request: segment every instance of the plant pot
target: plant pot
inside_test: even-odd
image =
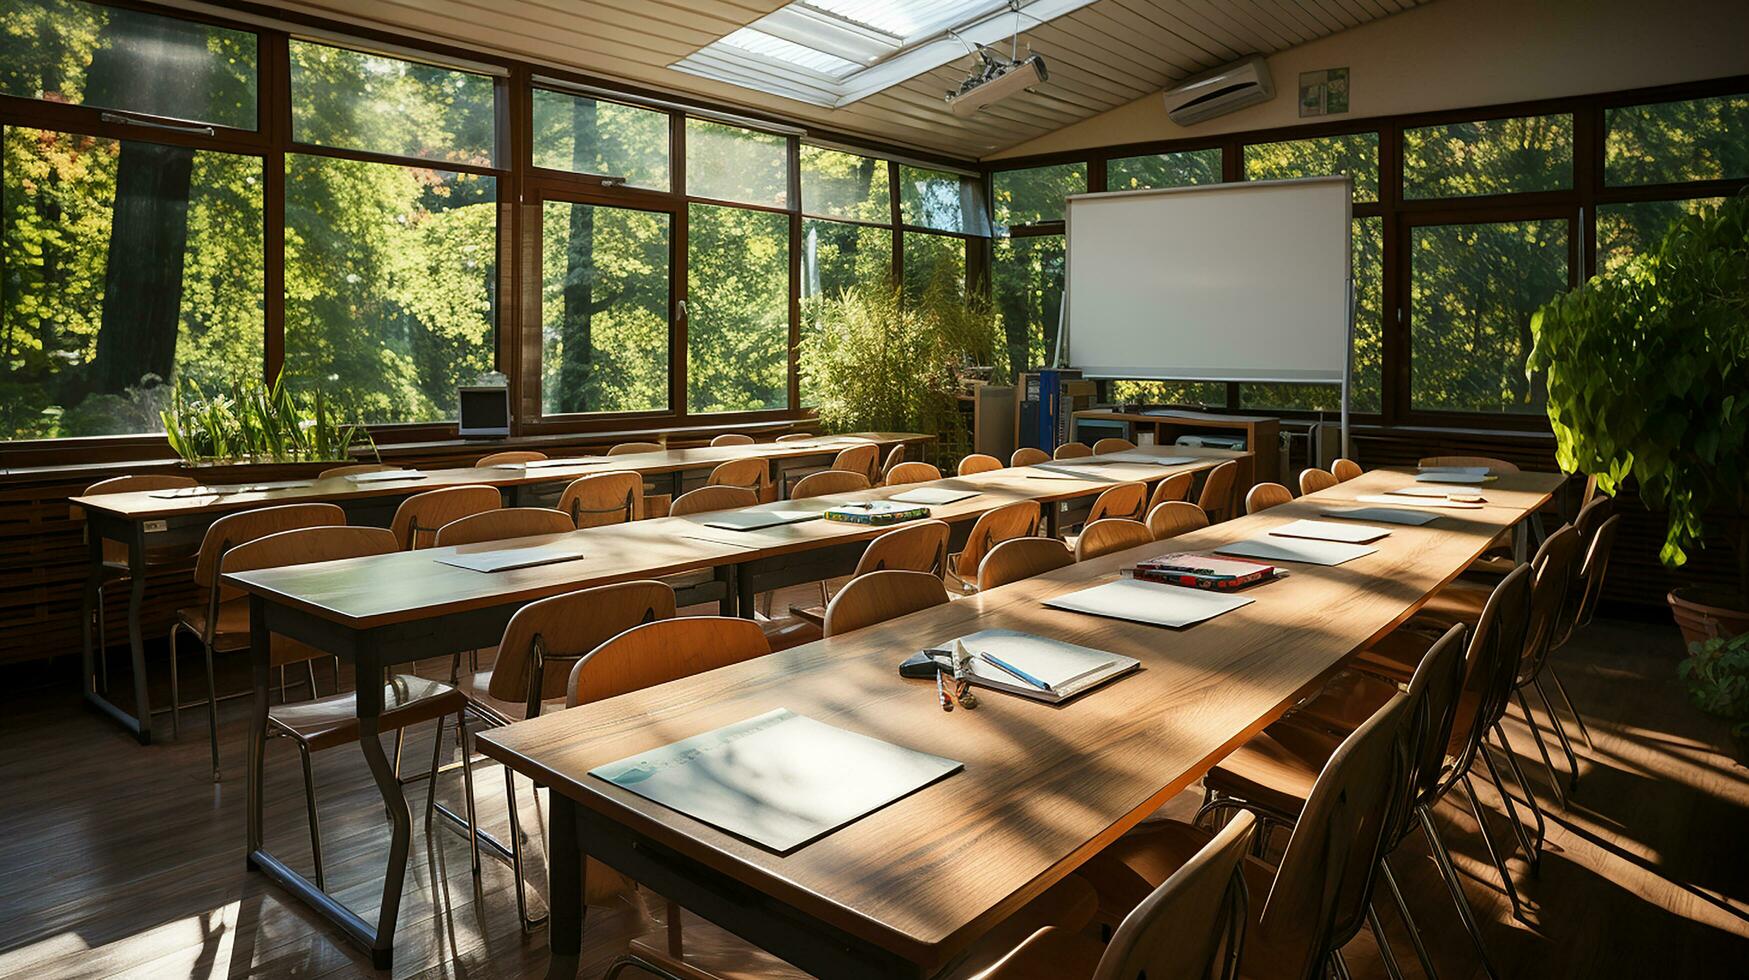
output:
[[[1713,637],[1730,637],[1749,631],[1749,612],[1742,597],[1730,592],[1692,587],[1674,589],[1666,596],[1685,644],[1700,642]]]

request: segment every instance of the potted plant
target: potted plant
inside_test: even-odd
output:
[[[161,417],[169,444],[187,466],[258,462],[331,462],[348,460],[355,443],[375,448],[364,425],[344,421],[327,403],[320,391],[310,393],[296,392],[277,379],[269,386],[248,382],[234,382],[227,391],[206,392],[190,381],[177,387]]]
[[[1731,732],[1738,763],[1749,765],[1749,632],[1731,637],[1715,637],[1689,644],[1689,656],[1679,665],[1678,676],[1686,682],[1691,699],[1700,710],[1733,721]]]
[[[1740,196],[1676,221],[1650,251],[1546,304],[1531,320],[1534,344],[1526,370],[1546,375],[1548,412],[1561,469],[1595,476],[1600,490],[1613,495],[1631,477],[1648,506],[1665,510],[1668,528],[1659,559],[1669,567],[1681,566],[1706,535],[1708,512],[1724,514],[1736,554],[1737,583],[1673,591],[1668,598],[1688,641],[1749,630],[1749,496],[1749,197]]]

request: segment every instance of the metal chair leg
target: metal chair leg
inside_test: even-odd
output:
[[[1496,723],[1494,731],[1499,748],[1524,795],[1523,799],[1536,821],[1536,846],[1540,863],[1540,853],[1546,839],[1547,831],[1544,815],[1531,787],[1514,753],[1506,739],[1503,729]],[[1484,739],[1484,752],[1486,744]]]
[[[1460,780],[1469,798],[1470,807],[1477,822],[1480,835],[1484,843],[1486,852],[1501,878],[1514,917],[1522,919],[1521,903],[1509,871],[1496,846],[1486,823],[1484,809],[1481,805],[1472,783],[1466,773]]]
[[[1565,791],[1557,774],[1527,699],[1520,688],[1513,693],[1525,717],[1527,726],[1534,740],[1542,759],[1558,804],[1564,811],[1567,807]]]
[[[1377,944],[1382,962],[1390,980],[1404,980],[1404,976],[1396,960],[1375,906],[1369,902],[1367,910],[1367,918]]]
[[[506,797],[509,814],[513,872],[516,881],[518,912],[524,933],[531,933],[548,919],[544,914],[537,917],[529,915],[523,864],[523,837],[520,826],[520,818],[515,790],[515,773],[508,767],[504,767],[506,783]],[[540,806],[538,791],[535,795],[536,807]]]
[[[300,753],[306,798],[308,820],[316,882],[318,889],[325,889],[321,837],[311,756],[307,743],[301,740],[295,740]]]
[[[1490,781],[1494,784],[1501,798],[1515,837],[1533,873],[1539,871],[1540,857],[1538,843],[1533,841],[1529,832],[1519,817],[1514,797],[1507,791],[1498,769],[1487,749],[1486,741],[1482,740],[1479,744],[1479,753],[1485,764]]]
[[[96,638],[94,643],[98,672],[98,686],[101,693],[107,695],[108,689],[106,620],[104,609],[104,588],[107,583],[97,585],[95,611],[96,627]]]
[[[282,705],[288,703],[287,694],[286,672],[285,665],[281,664],[278,669],[279,675],[280,701]]]
[[[205,658],[205,667],[208,689],[209,736],[210,743],[213,778],[214,783],[221,782],[217,730],[217,701],[213,651],[211,646],[203,639],[203,647]]]
[[[1569,787],[1570,791],[1576,792],[1579,776],[1578,760],[1565,729],[1564,724],[1555,710],[1552,702],[1542,684],[1540,676],[1532,681],[1532,685],[1545,707],[1552,727],[1570,768],[1570,778]]]
[[[1333,975],[1339,980],[1352,980],[1352,976],[1346,963],[1339,950],[1333,950],[1330,955],[1330,964]]]
[[[1430,810],[1426,805],[1417,808],[1423,833],[1456,908],[1461,922],[1474,944],[1485,976],[1490,980],[1498,980],[1498,975],[1491,963],[1483,937],[1467,899],[1462,890],[1461,881],[1439,834]]]
[[[481,871],[479,847],[480,843],[479,830],[476,813],[472,766],[472,755],[471,746],[466,743],[466,714],[464,710],[457,713],[457,726],[464,734],[462,761],[465,795],[465,803],[471,853],[472,871],[477,877]],[[435,770],[432,776],[435,784]]]
[[[180,624],[173,624],[169,631],[168,644],[169,669],[171,690],[170,706],[172,739],[179,739],[179,727],[180,705],[177,647],[176,640]]]
[[[310,693],[310,697],[313,701],[318,694],[313,660],[307,660],[306,664]]]
[[[431,831],[433,818],[436,808],[437,778],[441,764],[444,732],[447,716],[439,716],[434,741],[433,755],[427,789],[427,804],[425,816],[425,830],[428,835]]]
[[[1437,980],[1437,974],[1418,927],[1411,914],[1409,908],[1391,869],[1386,856],[1382,854],[1379,861],[1379,873],[1406,927],[1411,943],[1423,972],[1427,980]]]
[[[395,777],[398,781],[400,777],[400,771],[406,732],[405,728],[396,729],[395,745],[392,768]]]
[[[1568,694],[1551,661],[1545,665],[1545,671],[1553,682],[1555,687],[1573,718],[1589,750],[1594,750],[1595,746],[1583,717]]]

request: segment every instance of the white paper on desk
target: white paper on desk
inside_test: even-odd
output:
[[[1454,494],[1461,496],[1474,496],[1480,493],[1474,487],[1426,484],[1428,485],[1412,485],[1396,488],[1384,492],[1390,495],[1402,497],[1435,498],[1444,498]]]
[[[1389,529],[1361,524],[1346,524],[1309,520],[1298,520],[1269,530],[1269,534],[1275,536],[1360,544],[1378,540],[1390,534]]]
[[[1441,473],[1486,476],[1491,472],[1488,466],[1458,466],[1424,465],[1417,468],[1421,474],[1437,474]]]
[[[734,531],[749,531],[819,519],[823,513],[818,511],[772,510],[768,511],[730,511],[719,513],[702,522],[705,526]]]
[[[440,563],[470,570],[489,573],[521,569],[585,558],[579,542],[569,541],[525,547],[487,550],[437,556],[434,560]]]
[[[413,480],[426,478],[427,474],[417,470],[400,469],[349,474],[344,477],[347,481],[355,483],[364,483],[387,482],[401,480]]]
[[[1421,526],[1438,519],[1438,515],[1415,510],[1390,507],[1364,507],[1339,510],[1335,509],[1323,511],[1321,516],[1356,520],[1371,521],[1416,526]],[[1400,501],[1388,501],[1395,504]]]
[[[1182,628],[1217,616],[1255,601],[1252,597],[1236,595],[1123,578],[1116,581],[1055,597],[1045,602],[1046,607],[1175,628]]]
[[[1268,537],[1243,540],[1216,548],[1216,553],[1276,561],[1289,561],[1328,566],[1333,566],[1376,552],[1376,548],[1366,545],[1305,539]]]
[[[1446,470],[1440,471],[1425,471],[1417,474],[1416,481],[1423,483],[1476,484],[1491,482],[1493,478],[1485,473],[1477,474]]]
[[[964,768],[962,763],[845,730],[782,708],[590,770],[590,775],[777,853],[786,854]]]
[[[614,462],[613,457],[579,457],[577,458],[558,458],[520,462],[493,464],[493,469],[525,470],[572,467],[576,466],[595,465]]]
[[[979,495],[981,491],[946,488],[937,488],[921,487],[901,493],[887,499],[898,502],[928,505],[944,505],[968,499]]]
[[[1451,500],[1443,496],[1405,495],[1361,495],[1356,498],[1357,502],[1387,504],[1398,506],[1472,510],[1482,508],[1483,504],[1478,502],[1467,502]]]
[[[1081,458],[1064,462],[1080,465],[1098,465],[1102,463],[1122,463],[1167,466],[1180,465],[1199,461],[1199,457],[1187,456],[1158,456],[1132,451],[1121,451]]]
[[[1097,472],[1089,465],[1079,461],[1060,461],[1058,462],[1034,464],[1033,468],[1060,474],[1062,478],[1101,483],[1121,482],[1118,478]],[[1047,479],[1052,477],[1034,477]]]

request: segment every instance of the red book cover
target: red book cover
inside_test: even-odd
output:
[[[1129,571],[1138,579],[1195,588],[1223,590],[1235,589],[1274,577],[1278,572],[1277,567],[1267,563],[1238,558],[1220,557],[1182,552],[1144,561]]]

